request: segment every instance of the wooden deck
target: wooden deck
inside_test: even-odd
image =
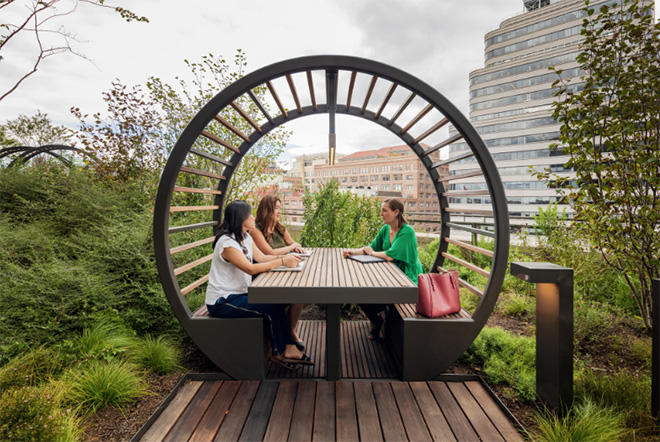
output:
[[[479,380],[446,382],[354,381],[235,381],[212,379],[194,380],[194,375],[188,376],[133,439],[135,441],[287,441],[356,441],[360,440],[379,441],[385,440],[404,441],[523,441],[522,437],[503,409]]]
[[[397,369],[385,346],[385,340],[372,341],[367,338],[370,327],[369,321],[341,321],[341,340],[342,378],[362,379],[366,378],[377,379],[394,379],[398,377]],[[315,362],[315,366],[306,366],[296,371],[289,371],[276,364],[270,364],[267,373],[267,378],[278,379],[326,378],[326,372],[325,359],[326,355],[325,346],[326,340],[325,331],[326,325],[324,320],[301,320],[298,324],[297,330],[300,338],[305,342],[307,347],[305,351]]]

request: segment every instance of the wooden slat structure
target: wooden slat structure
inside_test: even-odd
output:
[[[392,381],[232,381],[208,375],[188,375],[132,440],[146,442],[169,441],[236,441],[240,440],[297,441],[303,440],[380,441],[386,440],[407,441],[522,441],[522,428],[476,376],[450,381],[409,382]]]

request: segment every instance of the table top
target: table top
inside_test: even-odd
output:
[[[355,303],[416,303],[418,298],[417,286],[394,264],[390,262],[370,263],[366,264],[343,258],[342,251],[348,249],[330,248],[312,249],[312,255],[306,260],[303,270],[298,272],[267,272],[258,276],[248,288],[248,302],[259,303],[314,303],[318,304]]]

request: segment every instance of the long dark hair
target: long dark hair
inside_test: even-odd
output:
[[[404,207],[403,203],[399,200],[395,198],[387,199],[383,203],[387,203],[391,211],[398,210],[399,212],[397,218],[398,224],[398,228],[400,228],[407,222],[403,214],[404,212]]]
[[[221,236],[226,235],[232,237],[240,243],[245,239],[242,229],[243,222],[252,214],[252,208],[248,203],[242,200],[235,200],[228,204],[225,209],[223,221],[219,229],[216,234],[216,237],[213,243],[213,249]]]
[[[283,236],[286,230],[283,224],[275,220],[274,215],[277,203],[281,202],[280,198],[273,194],[269,194],[262,198],[257,208],[256,221],[261,227],[262,231],[267,242],[270,242],[273,233],[276,229]]]

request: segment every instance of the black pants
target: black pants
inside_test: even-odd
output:
[[[382,322],[382,317],[378,314],[386,309],[386,304],[359,304],[359,306],[364,312],[371,322],[372,324],[376,324],[380,325]]]

